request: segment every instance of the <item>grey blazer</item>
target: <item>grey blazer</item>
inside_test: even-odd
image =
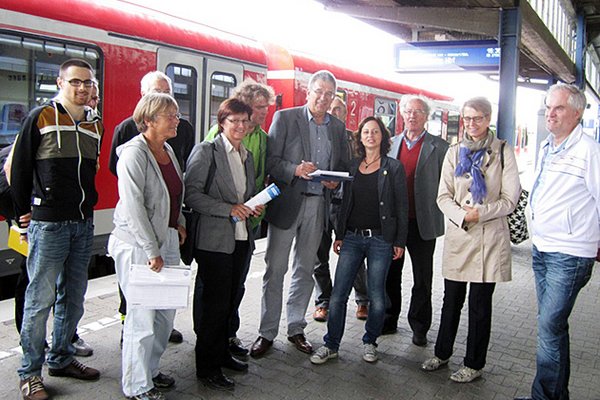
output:
[[[279,111],[275,113],[269,132],[267,144],[267,171],[272,181],[281,189],[281,194],[267,205],[266,220],[281,229],[288,229],[297,218],[302,199],[301,193],[306,190],[306,181],[294,175],[297,165],[304,161],[311,161],[309,124],[306,115],[307,106],[303,106]],[[343,123],[331,115],[328,127],[328,133],[331,144],[331,155],[330,170],[346,171],[349,159],[345,127]],[[331,191],[325,189],[325,204],[330,204]],[[326,207],[324,224],[329,218],[329,207]]]
[[[417,223],[422,240],[431,240],[444,234],[445,230],[444,223],[444,217],[436,202],[441,171],[443,163],[449,144],[441,138],[426,132],[423,141],[417,164],[414,183],[415,208]],[[404,138],[404,133],[392,139],[392,145],[388,155],[393,158],[398,159],[402,141]]]
[[[207,194],[203,193],[213,155],[213,146],[211,142],[203,142],[195,145],[188,160],[184,179],[185,185],[185,205],[200,213],[200,229],[196,239],[195,248],[202,250],[232,254],[235,248],[235,240],[234,223],[230,216],[232,206],[238,203],[236,192],[223,140],[219,134],[214,141],[215,147],[214,151],[215,173],[212,183]],[[244,165],[246,173],[246,190],[244,196],[244,201],[248,200],[255,192],[255,184],[254,165],[252,155],[249,151]],[[254,240],[249,220],[246,220],[251,252],[254,247]]]

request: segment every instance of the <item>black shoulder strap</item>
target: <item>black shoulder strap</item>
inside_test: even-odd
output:
[[[211,154],[212,158],[211,159],[211,163],[209,169],[206,183],[204,188],[204,192],[206,195],[209,191],[211,186],[214,179],[216,167],[215,158],[215,145],[214,141],[212,142],[211,143]]]
[[[506,142],[507,141],[502,141],[501,148],[500,157],[502,170],[504,167],[504,150]]]

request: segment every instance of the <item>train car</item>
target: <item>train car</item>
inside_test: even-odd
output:
[[[330,69],[339,80],[338,94],[347,101],[349,111],[347,126],[354,130],[362,118],[374,114],[382,117],[393,132],[398,134],[402,129],[402,120],[398,116],[398,105],[402,94],[417,93],[436,101],[436,111],[439,115],[439,124],[433,124],[442,136],[448,129],[448,116],[452,112],[448,97],[360,73],[291,52],[277,45],[259,42],[122,1],[87,2],[80,0],[56,0],[51,5],[41,0],[3,0],[0,9],[0,147],[12,143],[23,119],[31,109],[54,96],[59,65],[68,58],[77,57],[85,59],[96,68],[101,98],[100,110],[106,130],[102,145],[97,183],[99,198],[95,211],[95,232],[94,255],[105,255],[107,238],[112,228],[112,213],[118,198],[116,180],[106,167],[114,128],[120,121],[130,116],[140,96],[139,82],[145,73],[158,69],[172,77],[175,97],[182,113],[195,127],[197,141],[201,140],[205,131],[215,122],[218,106],[243,79],[250,77],[257,81],[270,84],[276,90],[277,102],[270,110],[269,123],[275,110],[305,104],[308,77],[319,69]],[[18,255],[7,248],[7,224],[0,224],[0,277],[17,273]]]

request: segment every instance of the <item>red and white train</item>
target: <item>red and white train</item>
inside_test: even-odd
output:
[[[347,122],[348,129],[356,129],[360,120],[369,115],[382,116],[394,134],[402,131],[402,119],[398,116],[399,100],[403,94],[421,94],[435,101],[435,113],[429,129],[451,140],[458,132],[458,114],[449,102],[453,99],[441,95],[357,72],[294,53],[274,44],[258,42],[118,0],[95,2],[76,0],[1,0],[0,10],[0,146],[10,144],[18,131],[22,119],[30,109],[55,95],[58,66],[68,58],[77,57],[84,58],[96,68],[102,101],[100,109],[106,129],[100,156],[101,167],[97,176],[99,199],[95,212],[96,240],[94,254],[104,255],[107,237],[112,228],[112,213],[117,200],[116,180],[106,167],[114,126],[131,114],[140,96],[139,83],[144,74],[157,69],[165,72],[173,79],[175,96],[183,114],[195,127],[197,142],[215,121],[218,106],[243,79],[249,77],[272,86],[277,94],[277,102],[270,110],[269,123],[275,110],[305,104],[308,79],[311,73],[321,69],[329,69],[339,81],[338,93],[346,102],[349,110]],[[14,274],[18,265],[16,253],[6,249],[6,224],[0,224],[0,276]]]

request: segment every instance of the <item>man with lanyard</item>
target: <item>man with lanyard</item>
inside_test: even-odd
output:
[[[432,315],[431,297],[433,270],[433,256],[437,237],[444,235],[444,218],[436,203],[438,188],[442,166],[449,144],[439,137],[431,135],[425,128],[430,112],[430,107],[426,100],[420,96],[408,95],[402,97],[400,108],[405,124],[405,130],[401,135],[394,138],[389,156],[399,159],[402,163],[406,172],[409,203],[409,226],[406,246],[412,262],[413,285],[408,317],[408,321],[413,333],[412,342],[417,346],[424,346],[428,343],[426,335],[431,325]],[[386,288],[388,298],[387,311],[382,334],[396,333],[402,302],[401,294],[402,272],[405,254],[399,259],[393,261],[388,273]]]

